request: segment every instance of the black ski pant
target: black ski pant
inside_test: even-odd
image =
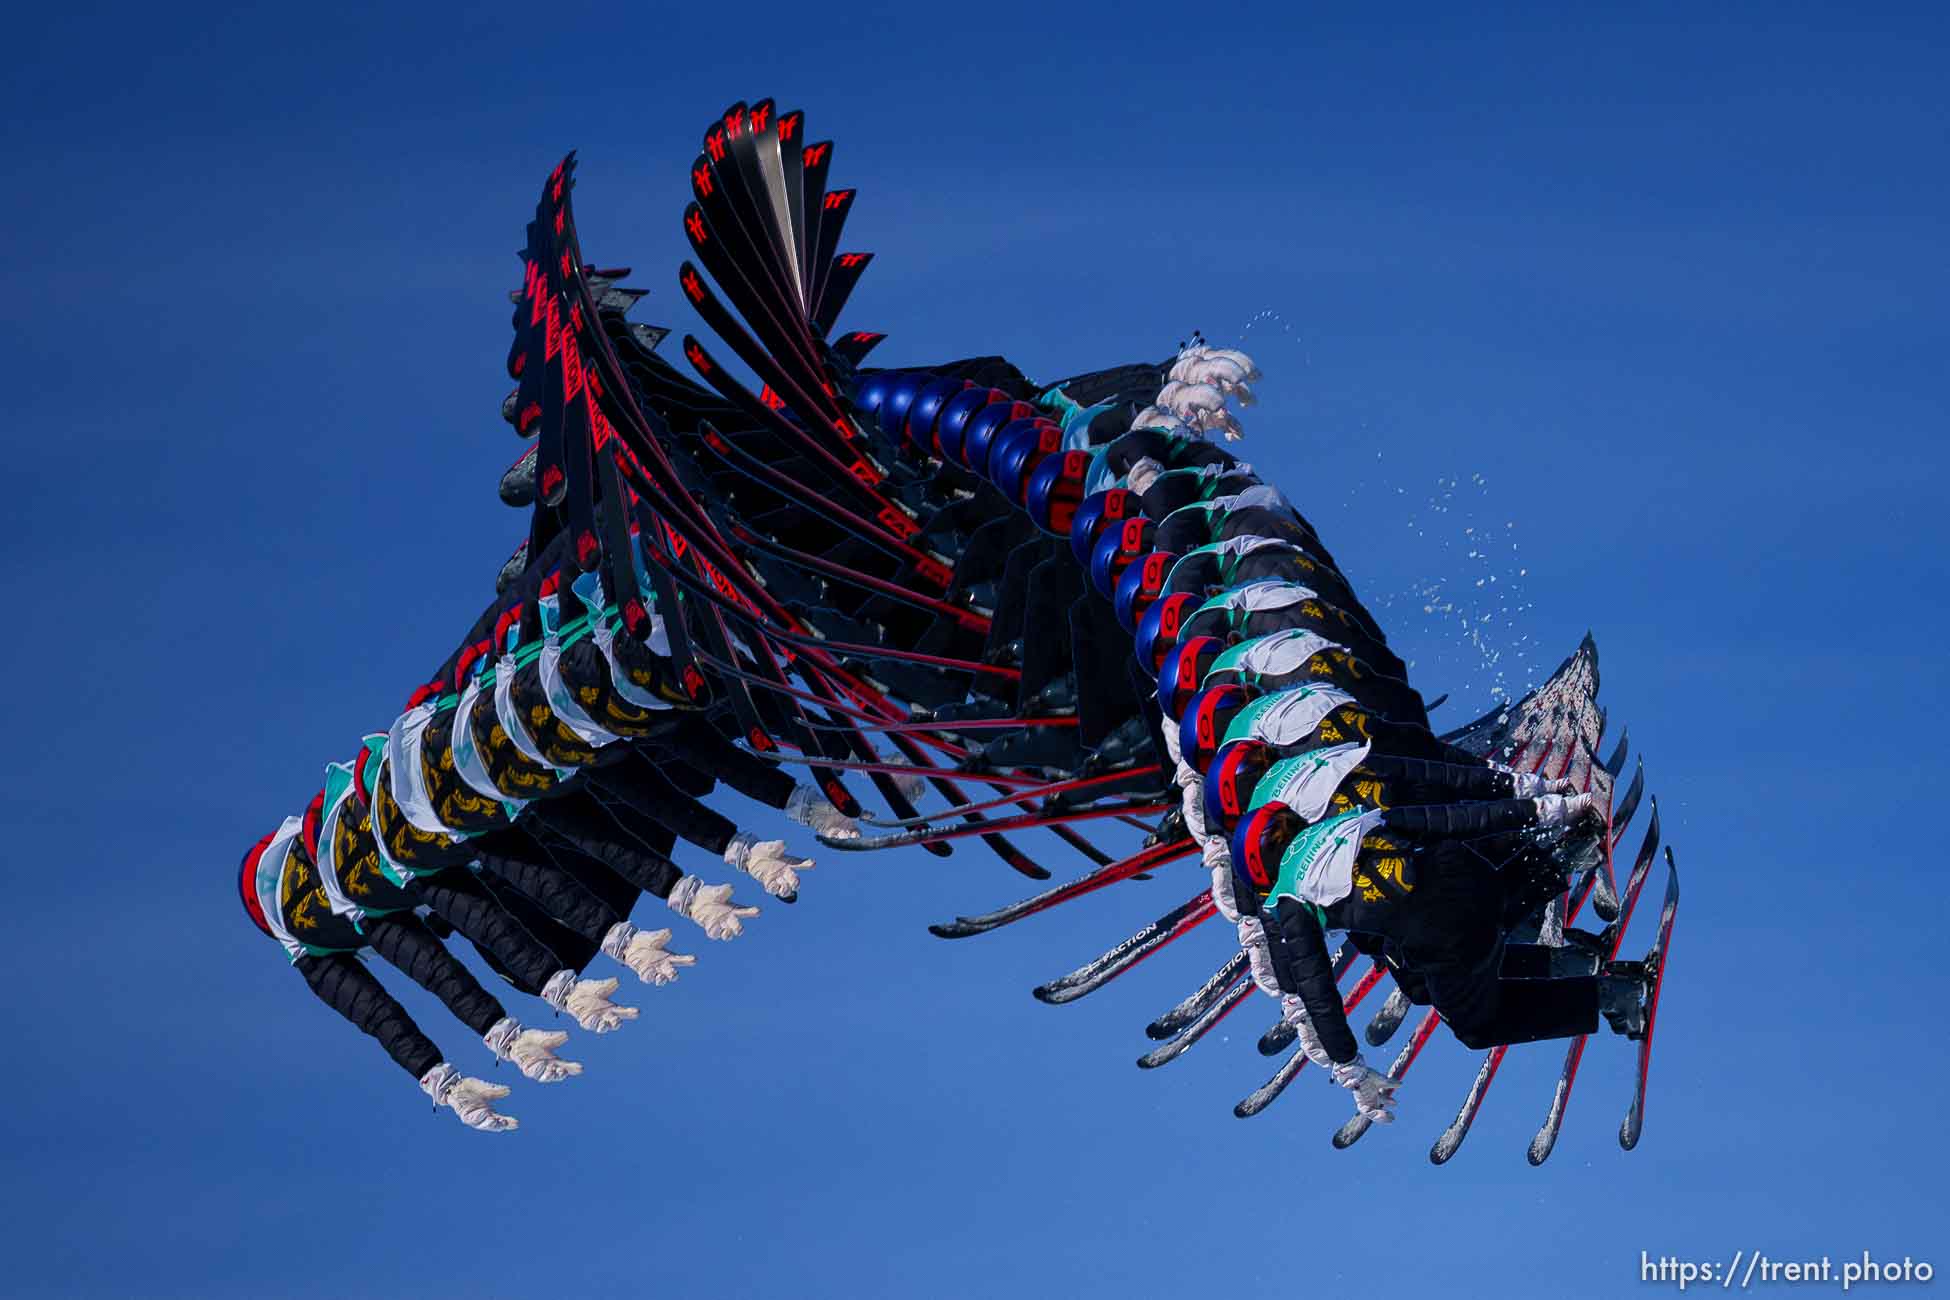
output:
[[[1063,688],[1075,667],[1069,617],[1070,606],[1085,594],[1085,574],[1068,554],[1059,554],[1035,566],[1027,575],[1021,637],[1023,645],[1017,706],[1019,715],[1035,710],[1040,696],[1054,685],[1053,699],[1060,704],[1070,703]]]
[[[1599,1019],[1597,978],[1590,976],[1550,979],[1503,979],[1504,943],[1501,921],[1505,887],[1492,856],[1470,841],[1444,839],[1413,855],[1413,888],[1403,895],[1384,890],[1380,900],[1367,900],[1360,889],[1330,909],[1330,920],[1349,929],[1380,933],[1426,984],[1428,997],[1466,1047],[1476,1049],[1594,1033]]]

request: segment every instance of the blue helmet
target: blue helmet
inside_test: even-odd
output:
[[[1123,520],[1117,530],[1106,529],[1092,550],[1089,574],[1092,584],[1100,594],[1109,599],[1113,597],[1116,581],[1130,563],[1153,551],[1154,522],[1141,515],[1133,515]]]
[[[1278,756],[1264,741],[1246,739],[1222,745],[1206,772],[1203,791],[1207,829],[1229,836],[1248,813],[1255,789]]]
[[[1162,590],[1163,582],[1171,564],[1177,557],[1167,552],[1155,551],[1128,564],[1118,578],[1112,596],[1114,613],[1121,627],[1134,633],[1139,619],[1157,599]]]
[[[1274,801],[1263,804],[1242,817],[1232,835],[1229,847],[1235,879],[1240,888],[1236,893],[1240,904],[1266,897],[1278,877],[1281,859],[1292,839],[1307,823],[1283,803]]]
[[[1011,422],[999,431],[991,445],[987,475],[1006,498],[1017,504],[1026,504],[1024,493],[1029,473],[1041,459],[1057,450],[1061,444],[1061,429],[1053,422],[1039,417]]]
[[[1043,531],[1065,537],[1069,536],[1082,494],[1083,479],[1088,470],[1090,455],[1077,449],[1046,456],[1034,467],[1024,491],[1024,505],[1032,521]]]
[[[962,435],[968,421],[976,413],[992,403],[1008,401],[1007,395],[993,389],[970,388],[950,397],[943,406],[936,420],[933,446],[922,450],[936,451],[946,460],[959,462]]]
[[[907,412],[901,431],[901,441],[925,451],[932,451],[932,432],[934,423],[948,400],[962,391],[966,381],[945,377],[933,380],[922,387]]]
[[[873,414],[879,411],[895,376],[893,372],[877,371],[862,378],[855,386],[851,402],[861,414]]]
[[[1190,699],[1199,690],[1206,670],[1224,647],[1218,638],[1200,638],[1182,640],[1165,659],[1158,673],[1158,703],[1165,717],[1175,722],[1181,718]]]
[[[1137,512],[1136,497],[1126,489],[1114,488],[1088,494],[1079,504],[1073,518],[1069,534],[1073,555],[1080,566],[1088,566],[1096,543],[1103,529],[1121,522],[1126,516]]]
[[[878,412],[881,429],[889,435],[898,436],[907,413],[922,387],[932,380],[932,376],[922,372],[904,372],[897,375],[891,384]]]
[[[997,402],[978,411],[969,418],[962,429],[957,458],[961,463],[978,474],[985,474],[990,447],[995,434],[1005,425],[1032,411],[1025,403]]]
[[[1164,660],[1177,643],[1186,617],[1197,607],[1197,599],[1188,593],[1176,593],[1155,601],[1139,617],[1135,629],[1135,655],[1142,670],[1155,679],[1161,672]]]
[[[1196,771],[1203,772],[1209,767],[1233,719],[1251,700],[1246,689],[1234,683],[1201,689],[1187,704],[1179,722],[1180,755],[1183,760]]]

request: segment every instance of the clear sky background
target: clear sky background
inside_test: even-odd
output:
[[[1621,1295],[1639,1292],[1639,1254],[1922,1257],[1947,1267],[1942,1082],[1946,342],[1945,21],[1933,6],[1388,7],[1128,3],[1079,17],[1067,6],[468,5],[461,12],[51,4],[9,21],[1,341],[12,378],[4,838],[11,867],[0,1011],[0,1290],[19,1295]],[[1629,721],[1687,875],[1643,1145],[1617,1150],[1631,1052],[1595,1042],[1554,1160],[1525,1165],[1561,1052],[1513,1052],[1466,1147],[1445,1169],[1426,1163],[1476,1064],[1445,1032],[1419,1062],[1394,1127],[1332,1152],[1347,1099],[1312,1076],[1250,1123],[1229,1107],[1264,1078],[1262,1003],[1165,1071],[1140,1075],[1141,1029],[1224,958],[1227,935],[1208,927],[1078,1006],[1048,1009],[1027,995],[1186,896],[1173,873],[985,938],[945,944],[923,926],[1029,892],[983,851],[822,858],[795,909],[775,905],[671,988],[640,991],[643,1019],[614,1037],[571,1039],[588,1073],[550,1090],[516,1080],[517,1136],[469,1133],[310,995],[237,908],[235,864],[451,648],[523,527],[492,490],[518,446],[498,417],[515,246],[547,169],[577,147],[584,248],[653,290],[638,318],[691,328],[674,292],[686,168],[711,113],[768,94],[838,141],[833,181],[862,189],[846,242],[879,254],[844,323],[889,332],[888,365],[999,351],[1039,378],[1165,353],[1192,329],[1253,351],[1266,373],[1245,451],[1311,515],[1454,724],[1597,634],[1613,722]],[[419,995],[407,1003],[460,1063],[487,1074],[487,1052]]]

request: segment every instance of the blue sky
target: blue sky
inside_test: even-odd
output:
[[[1945,22],[1924,6],[1632,6],[1628,11],[1129,4],[1077,17],[1067,7],[665,6],[217,12],[67,3],[11,24],[2,339],[15,376],[7,668],[14,724],[1,819],[16,871],[1,1011],[0,1170],[9,1293],[25,1295],[530,1295],[631,1287],[677,1295],[1122,1295],[1254,1290],[1520,1296],[1635,1292],[1639,1253],[1944,1257],[1941,972],[1945,578]],[[924,924],[1027,892],[979,851],[822,859],[796,909],[775,906],[671,989],[642,991],[638,1024],[580,1047],[585,1077],[512,1097],[523,1131],[497,1141],[436,1115],[382,1054],[314,1003],[234,903],[234,863],[451,647],[522,528],[492,492],[516,445],[498,419],[514,249],[540,180],[564,150],[580,149],[584,248],[653,291],[639,318],[692,328],[673,291],[687,165],[706,118],[734,98],[800,105],[860,195],[847,242],[880,254],[845,322],[889,332],[889,365],[996,350],[1039,377],[1161,354],[1194,328],[1255,353],[1266,373],[1245,450],[1314,519],[1453,722],[1597,633],[1613,720],[1630,721],[1687,876],[1643,1145],[1617,1150],[1630,1053],[1595,1043],[1554,1160],[1524,1164],[1560,1053],[1514,1052],[1462,1154],[1439,1170],[1424,1155],[1464,1091],[1475,1059],[1444,1034],[1418,1064],[1396,1128],[1330,1151],[1346,1099],[1310,1077],[1248,1124],[1229,1107],[1263,1078],[1257,1007],[1167,1070],[1140,1076],[1141,1028],[1223,959],[1225,935],[1207,929],[1076,1007],[1043,1008],[1026,991],[1099,951],[1188,892],[1169,875],[975,941],[935,941]],[[464,1064],[488,1064],[466,1033],[412,993],[407,1003]]]

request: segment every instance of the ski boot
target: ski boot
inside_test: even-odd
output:
[[[983,662],[997,666],[1019,668],[1022,662],[1024,650],[1024,640],[1015,639],[987,651],[983,656]]]
[[[1141,846],[1145,849],[1154,848],[1162,844],[1174,842],[1188,836],[1182,809],[1174,809],[1165,815],[1158,824],[1157,828],[1146,837]]]
[[[1599,977],[1599,1003],[1601,1012],[1612,1030],[1632,1041],[1645,1039],[1649,1017],[1649,995],[1657,983],[1659,958],[1656,953],[1641,961],[1615,961],[1607,963]]]
[[[1030,698],[1021,702],[1019,713],[1025,719],[1034,719],[1076,716],[1078,709],[1077,690],[1073,675],[1066,673],[1049,681]]]

